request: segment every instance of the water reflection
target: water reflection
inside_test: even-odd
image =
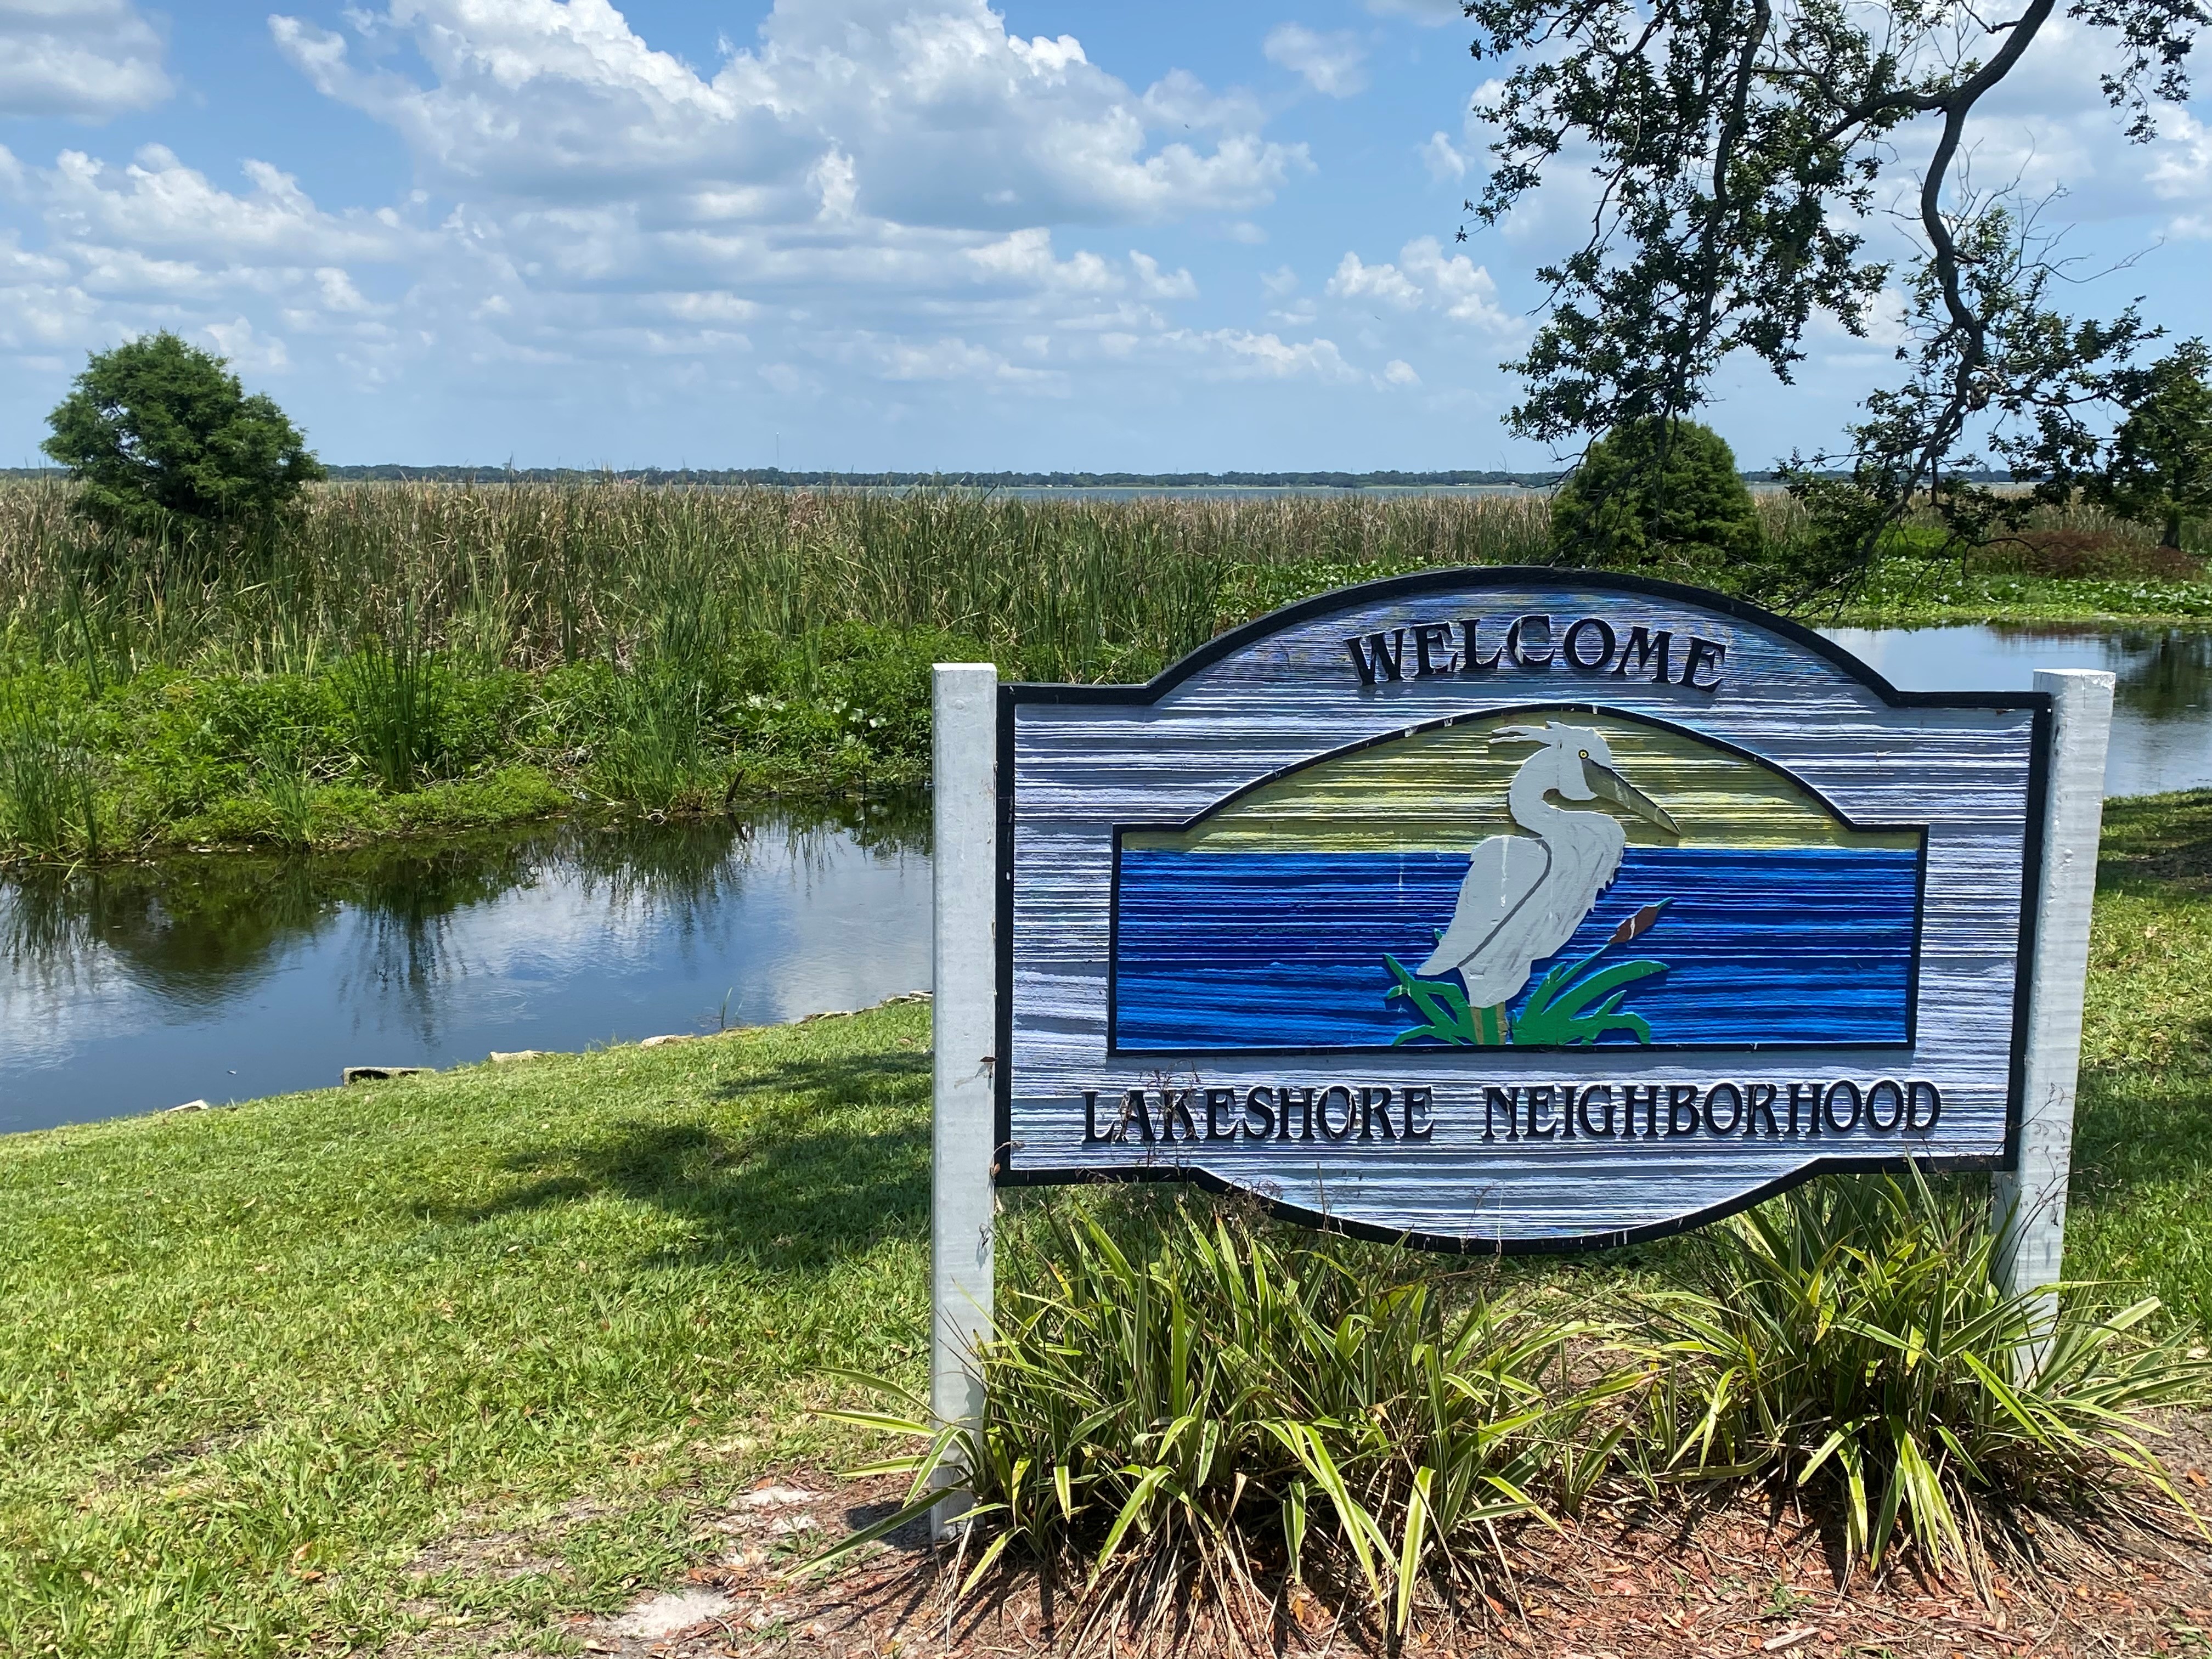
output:
[[[312,857],[203,857],[70,873],[27,872],[0,888],[0,1130],[150,1109],[194,1097],[222,1100],[331,1082],[343,1064],[449,1064],[499,1048],[580,1047],[595,1041],[776,1018],[875,1000],[928,982],[928,888],[927,799],[917,796],[708,823],[611,827],[573,824]]]
[[[1976,626],[1903,629],[1832,629],[1820,630],[1903,689],[1936,690],[2027,689],[2039,668],[2101,667],[2117,676],[2115,714],[2105,782],[2108,796],[2133,795],[2212,786],[2212,632],[2182,629],[2119,629],[2094,632],[2068,628],[1995,628]]]

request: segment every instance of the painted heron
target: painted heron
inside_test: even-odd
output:
[[[1507,793],[1510,816],[1526,833],[1492,835],[1474,848],[1450,924],[1418,972],[1430,977],[1458,971],[1472,1008],[1503,1006],[1528,983],[1534,964],[1565,946],[1617,872],[1627,839],[1625,826],[1601,806],[1571,811],[1547,799],[1553,794],[1567,803],[1605,801],[1618,805],[1679,837],[1679,827],[1667,811],[1623,778],[1602,736],[1594,729],[1555,722],[1499,728],[1491,742],[1529,742],[1541,745],[1517,769]]]

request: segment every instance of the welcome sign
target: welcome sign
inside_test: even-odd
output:
[[[1804,629],[1718,596],[1648,581],[1507,569],[1426,574],[1325,595],[1224,636],[1142,687],[1007,686],[1000,691],[996,1178],[1010,1183],[1178,1177],[1251,1194],[1305,1221],[1444,1248],[1539,1250],[1624,1242],[1710,1219],[1823,1169],[2003,1166],[2018,1119],[2049,706],[2042,694],[1910,695]]]

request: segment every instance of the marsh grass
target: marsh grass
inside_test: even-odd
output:
[[[18,683],[0,689],[0,831],[15,848],[38,860],[97,859],[100,854],[100,812],[92,776],[92,763],[80,734],[72,728],[60,699],[38,683]]]
[[[398,793],[411,790],[441,760],[441,718],[446,695],[447,668],[427,647],[411,597],[401,605],[390,630],[369,635],[338,663],[335,673],[356,752],[386,788]]]
[[[1142,680],[1228,628],[1345,583],[1433,568],[1554,561],[1543,498],[1341,495],[1251,501],[1038,501],[962,491],[792,491],[651,487],[612,482],[576,485],[343,484],[316,487],[285,520],[232,542],[129,537],[88,524],[58,482],[0,485],[0,681],[58,688],[92,789],[39,798],[27,783],[21,817],[46,847],[80,843],[114,854],[174,844],[292,840],[301,814],[255,787],[263,732],[236,730],[227,715],[259,699],[319,703],[307,765],[318,783],[317,845],[388,833],[398,823],[490,823],[498,813],[595,799],[647,810],[714,811],[743,790],[846,791],[922,781],[927,766],[927,661],[990,659],[1011,678],[1084,682]],[[2212,616],[2212,584],[2179,578],[2057,580],[1902,557],[1868,592],[1881,619],[2118,611]],[[1791,503],[1761,498],[1771,537],[1790,534]],[[68,801],[75,830],[51,831],[54,801]]]

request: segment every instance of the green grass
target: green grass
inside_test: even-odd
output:
[[[2069,1243],[2069,1273],[2145,1284],[2201,1341],[2212,1346],[2212,791],[2108,803],[2091,964]]]
[[[900,1370],[921,1342],[927,1184],[926,1014],[913,1006],[651,1051],[634,1048],[0,1140],[0,1651],[13,1655],[265,1654],[374,1642],[421,1616],[542,1619],[558,1608],[614,1606],[683,1559],[696,1510],[775,1458],[817,1444],[799,1413],[821,1396],[809,1376],[829,1364]],[[547,1565],[514,1577],[465,1566],[418,1584],[408,1565],[434,1540],[537,1529]],[[591,1501],[580,1521],[547,1523],[580,1495]]]
[[[848,793],[917,784],[927,768],[927,665],[936,659],[992,659],[1012,678],[1085,682],[1141,679],[1222,631],[1292,601],[1358,581],[1429,568],[1549,560],[1548,505],[1540,498],[1307,497],[1254,501],[1035,501],[976,494],[714,490],[613,484],[468,487],[380,483],[316,487],[298,515],[269,533],[214,552],[100,533],[73,512],[65,484],[0,484],[0,855],[70,860],[203,845],[343,846],[436,827],[501,824],[589,805],[696,813],[767,790]],[[1963,569],[1909,530],[1845,620],[1887,625],[1974,621],[2201,623],[2212,619],[2212,585],[2152,548],[2148,532],[2080,511],[2051,520],[2076,578],[2021,574],[2051,556],[1996,550]],[[1795,504],[1771,494],[1759,499],[1770,537],[1796,533]],[[1743,573],[1700,567],[1651,573],[1728,585]]]

